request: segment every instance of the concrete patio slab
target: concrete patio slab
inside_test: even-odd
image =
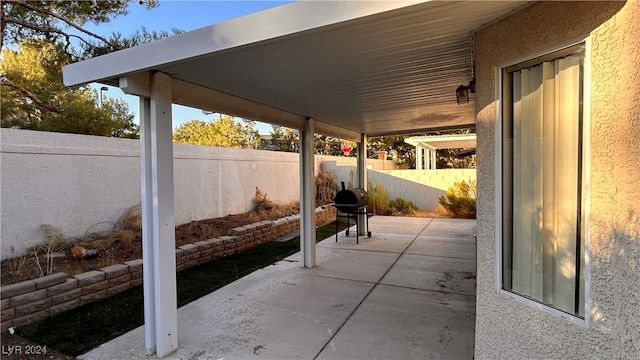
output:
[[[382,284],[387,284],[434,291],[468,295],[475,295],[475,282],[476,278],[475,265],[475,260],[450,258],[408,254],[404,254],[381,281]]]
[[[425,255],[469,259],[476,259],[476,243],[474,238],[451,238],[427,236],[419,236],[404,253],[408,254]]]
[[[258,356],[268,359],[311,359],[317,354],[364,298],[375,284],[292,273],[258,271],[253,274],[179,309],[179,349],[170,355],[169,359],[215,359],[228,358],[242,359]],[[141,327],[121,337],[103,345],[79,359],[125,359],[144,358],[144,333]]]
[[[473,237],[476,232],[476,224],[475,220],[444,218],[434,218],[429,225],[420,235],[444,237]]]
[[[473,342],[475,314],[474,302],[465,296],[391,286],[379,285],[371,293],[346,324],[316,359],[472,359],[474,351]]]
[[[310,269],[301,267],[299,252],[277,263],[254,272],[178,310],[178,349],[165,359],[366,359],[370,358],[405,359],[472,359],[474,346],[475,286],[475,259],[466,259],[470,253],[466,246],[459,246],[461,241],[473,242],[472,238],[450,238],[455,233],[445,221],[432,229],[432,219],[379,217],[378,221],[385,224],[385,230],[358,244],[353,241],[339,241],[336,245],[334,236],[326,239],[317,245],[317,267]],[[78,359],[154,359],[144,354],[144,328],[140,327],[82,355]],[[457,227],[465,234],[476,225],[474,220],[457,221]],[[406,253],[407,248],[419,252],[456,255],[449,258]],[[417,236],[428,232],[431,236]]]
[[[404,234],[415,235],[419,234],[435,219],[429,218],[404,217],[388,216],[380,216],[376,215],[369,218],[369,230],[374,234],[382,234],[386,233],[395,234]]]
[[[358,245],[356,244],[356,240],[354,236],[350,235],[349,237],[339,236],[337,243],[334,236],[333,236],[322,241],[317,244],[318,247],[335,248],[362,250],[376,251],[402,253],[416,237],[415,235],[394,234],[384,233],[374,233],[371,238],[364,237],[360,237]]]
[[[350,249],[337,249],[333,248],[317,247],[317,266],[313,268],[304,268],[300,266],[300,254],[298,253],[286,258],[290,263],[282,267],[269,267],[268,270],[286,271],[309,275],[321,276],[331,278],[370,282],[374,283],[380,280],[398,258],[400,254],[396,253],[367,251],[361,251]]]

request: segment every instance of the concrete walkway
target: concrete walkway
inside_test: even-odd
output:
[[[253,273],[178,310],[179,349],[166,359],[472,359],[474,348],[475,298],[475,220],[375,216],[370,218],[371,239],[361,235],[359,244],[355,244],[354,229],[348,238],[341,233],[336,243],[335,235],[317,244],[317,267],[309,270],[299,265],[299,254],[295,254],[285,260]],[[148,359],[144,354],[144,331],[141,327],[107,343],[78,358],[83,359]]]

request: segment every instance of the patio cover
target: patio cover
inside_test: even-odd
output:
[[[416,170],[422,170],[423,166],[422,162],[424,157],[426,163],[423,169],[436,169],[436,150],[441,149],[453,149],[457,148],[470,149],[472,148],[475,154],[476,140],[476,134],[461,134],[459,135],[448,135],[426,136],[414,136],[405,139],[405,142],[416,147]],[[426,155],[424,154],[426,150]]]
[[[316,132],[359,141],[359,134],[377,135],[421,132],[428,129],[474,126],[475,106],[473,94],[469,104],[456,105],[455,89],[461,84],[467,85],[473,77],[473,51],[471,37],[473,31],[523,5],[516,1],[435,1],[431,2],[409,1],[321,1],[294,3],[70,65],[64,71],[64,84],[75,85],[95,81],[125,88],[126,92],[147,96],[146,90],[133,88],[133,82],[153,72],[167,73],[174,81],[174,103],[295,128],[302,128],[305,118],[316,118]]]
[[[140,97],[141,162],[145,312],[145,345],[147,353],[163,357],[178,347],[176,303],[171,104],[174,103],[298,129],[300,133],[301,185],[301,250],[306,268],[315,266],[313,135],[317,133],[358,141],[358,186],[366,187],[365,157],[367,136],[420,132],[435,129],[471,127],[475,124],[475,100],[473,94],[469,104],[456,105],[455,88],[474,79],[472,32],[526,4],[519,1],[500,2],[464,1],[343,1],[305,2],[294,3],[66,66],[63,72],[65,84],[69,86],[95,82],[118,86],[125,92]]]

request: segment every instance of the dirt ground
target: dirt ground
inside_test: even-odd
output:
[[[38,251],[38,257],[34,251],[23,256],[4,260],[0,263],[1,281],[2,286],[39,277],[45,274],[53,274],[59,272],[64,272],[71,276],[76,274],[99,269],[103,267],[131,260],[142,258],[142,251],[141,234],[139,230],[119,230],[105,236],[69,243],[62,242],[57,245],[53,257],[49,257],[50,261],[46,262],[48,249],[44,244]],[[296,214],[300,211],[296,205],[289,205],[258,211],[252,211],[242,214],[229,215],[224,217],[195,221],[177,226],[175,234],[176,242],[176,247],[230,234],[230,229],[265,220],[274,220]],[[75,260],[71,255],[70,248],[78,244],[88,249],[97,249],[97,255],[79,260]]]

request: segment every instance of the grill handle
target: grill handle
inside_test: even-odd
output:
[[[345,189],[345,182],[343,181],[341,181],[341,190],[344,191]]]

